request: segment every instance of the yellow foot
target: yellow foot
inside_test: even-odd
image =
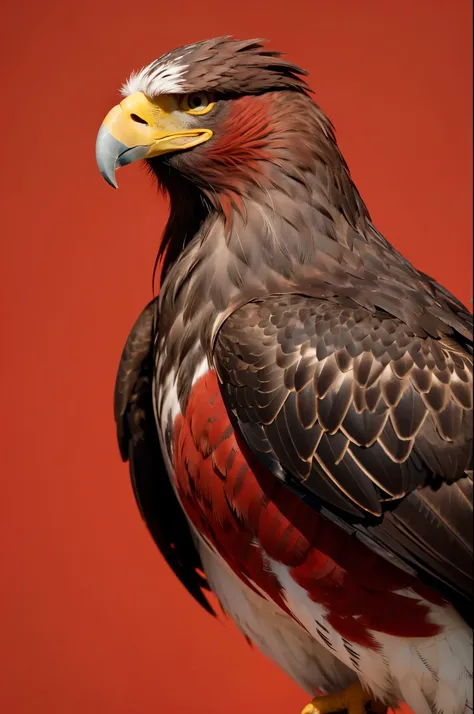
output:
[[[387,707],[379,702],[374,700],[362,687],[358,680],[345,689],[338,693],[314,698],[311,703],[302,710],[301,714],[331,714],[342,711],[347,711],[347,714],[366,714],[368,710],[375,714],[383,714],[387,711]],[[366,707],[370,702],[370,707]]]

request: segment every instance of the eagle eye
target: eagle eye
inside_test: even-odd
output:
[[[193,115],[203,115],[211,111],[215,104],[212,97],[206,92],[202,91],[183,95],[180,102],[180,108],[181,110]]]

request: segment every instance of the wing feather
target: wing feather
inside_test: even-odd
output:
[[[156,321],[157,301],[153,300],[142,312],[131,331],[123,351],[115,384],[114,409],[118,441],[122,459],[129,462],[130,476],[135,497],[142,516],[156,544],[170,567],[193,597],[209,614],[215,614],[203,592],[210,589],[203,574],[201,562],[188,525],[171,485],[161,451],[155,421],[152,400],[154,326]]]
[[[353,532],[379,552],[417,571],[462,610],[472,591],[472,475],[467,471],[472,465],[472,361],[467,340],[416,334],[401,320],[384,313],[297,294],[273,296],[243,305],[226,320],[215,338],[214,359],[225,403],[249,447],[278,478],[283,479],[319,510]]]

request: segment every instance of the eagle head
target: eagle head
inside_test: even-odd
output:
[[[200,42],[173,50],[132,75],[122,88],[124,99],[106,115],[97,137],[96,156],[100,172],[107,182],[116,188],[115,169],[137,160],[146,159],[159,181],[166,186],[167,177],[176,173],[192,181],[210,195],[233,190],[251,175],[258,180],[270,164],[286,159],[281,152],[298,153],[304,145],[305,133],[314,134],[314,123],[328,135],[330,125],[309,96],[309,90],[304,80],[305,71],[283,59],[281,53],[266,50],[260,40],[239,41],[225,37]],[[313,106],[313,123],[307,119],[311,114],[294,100]]]

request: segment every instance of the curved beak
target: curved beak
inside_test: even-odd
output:
[[[104,179],[114,188],[118,187],[115,177],[115,173],[116,169],[134,161],[145,158],[149,148],[148,146],[137,146],[129,147],[115,138],[109,131],[107,127],[103,124],[100,129],[97,137],[96,146],[96,159],[99,170]]]
[[[190,148],[206,141],[213,135],[210,129],[186,129],[182,121],[182,115],[179,111],[177,99],[170,95],[164,95],[152,100],[148,98],[140,91],[127,97],[107,114],[98,133],[96,144],[96,161],[101,174],[110,185],[117,189],[115,177],[116,169],[137,160],[163,155],[171,152]]]

